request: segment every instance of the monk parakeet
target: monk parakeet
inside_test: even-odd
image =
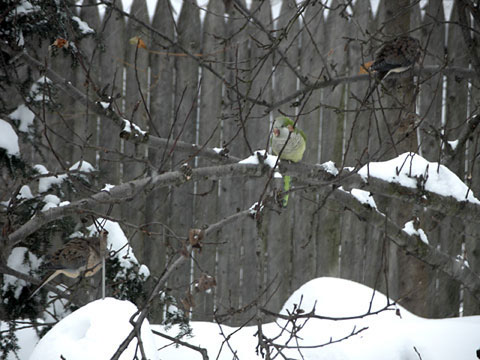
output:
[[[390,74],[403,72],[411,68],[420,59],[421,51],[420,42],[416,39],[409,36],[401,36],[385,43],[376,55],[374,61],[366,64],[362,66],[376,72],[376,77],[379,82]],[[365,101],[369,97],[377,85],[375,83],[365,97]]]
[[[294,123],[289,117],[281,116],[275,119],[273,126],[273,135],[271,141],[272,150],[275,154],[280,156],[280,159],[289,160],[293,162],[298,162],[302,159],[306,146],[306,137],[304,132],[296,127],[294,129]],[[284,189],[286,193],[290,188],[290,183],[291,179],[290,176],[284,176]],[[288,192],[283,199],[283,206],[286,207],[288,202]]]

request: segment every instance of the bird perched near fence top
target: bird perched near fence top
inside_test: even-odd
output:
[[[273,152],[282,159],[294,162],[298,162],[302,159],[306,146],[306,137],[304,132],[300,128],[294,127],[294,123],[289,117],[281,116],[275,119],[273,126],[273,135],[271,140],[271,144]],[[289,192],[291,176],[284,176],[284,191]],[[283,203],[284,208],[288,202],[288,193],[284,196]]]
[[[59,249],[52,255],[49,261],[44,267],[49,270],[52,270],[52,273],[46,276],[29,298],[32,298],[40,289],[59,275],[63,274],[71,278],[76,278],[83,274],[84,276],[88,277],[92,276],[99,271],[102,265],[102,259],[105,255],[107,246],[107,238],[108,232],[102,229],[99,236],[84,238],[74,238]]]
[[[363,69],[377,72],[376,73],[376,82],[366,95],[365,100],[371,95],[376,86],[377,80],[379,82],[392,73],[398,73],[403,72],[413,67],[415,63],[420,59],[421,51],[420,42],[416,39],[409,36],[401,36],[385,43],[376,55],[374,61],[362,65]]]

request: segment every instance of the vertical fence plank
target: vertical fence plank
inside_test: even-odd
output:
[[[243,102],[239,97],[237,91],[245,95],[247,91],[246,75],[249,68],[249,58],[248,39],[246,31],[241,31],[248,23],[233,5],[227,2],[226,11],[229,15],[226,26],[226,48],[225,77],[231,87],[224,87],[222,126],[222,143],[233,154],[239,157],[248,157],[248,150],[244,141],[242,126],[243,116]],[[219,244],[217,248],[217,268],[216,272],[217,284],[215,296],[215,310],[220,314],[224,314],[232,309],[236,309],[241,304],[240,289],[244,282],[249,281],[242,277],[244,256],[241,251],[241,241],[245,227],[252,226],[252,219],[242,219],[222,228],[218,234]],[[248,206],[243,196],[244,184],[244,179],[236,178],[222,179],[220,186],[219,214],[226,216],[232,215],[237,211],[243,210]]]
[[[267,306],[274,311],[279,311],[292,292],[291,281],[292,267],[291,254],[293,249],[292,244],[295,239],[292,232],[293,219],[295,215],[295,204],[299,199],[294,192],[290,197],[288,207],[279,211],[277,206],[272,205],[270,211],[266,212],[264,222],[267,234],[267,252],[268,256],[267,273],[267,283],[273,283],[268,295],[271,299]],[[284,53],[291,65],[297,66],[298,62],[299,40],[298,34],[300,30],[299,21],[291,22],[296,12],[296,4],[294,0],[284,0],[282,5],[276,28],[278,34],[288,30],[288,34],[279,45],[280,50]],[[276,56],[274,63],[274,83],[273,102],[279,101],[296,90],[297,86],[297,77],[280,56]],[[283,113],[294,119],[296,108],[287,103],[278,108]],[[272,180],[271,188],[275,187],[283,191],[283,181]],[[280,112],[275,112],[274,117],[278,116]],[[303,126],[300,121],[299,127]]]
[[[221,147],[222,90],[222,81],[208,70],[203,69],[201,78],[199,130],[199,145],[209,147]],[[225,7],[222,0],[210,0],[204,20],[202,54],[203,58],[218,74],[224,74],[225,51],[224,46],[219,39],[225,37]],[[219,221],[218,194],[218,181],[203,181],[196,184],[195,210],[195,226],[200,227]],[[204,272],[211,276],[215,276],[215,268],[216,248],[215,244],[219,242],[218,233],[210,236],[205,241],[205,245],[201,253],[196,256],[199,266],[194,268],[194,278],[199,279]],[[193,319],[207,319],[212,320],[214,294],[210,292],[196,295],[196,305]],[[208,166],[210,161],[198,158],[198,166]]]
[[[175,50],[173,46],[156,33],[152,33],[149,58],[150,68],[150,110],[152,121],[149,132],[162,137],[167,137],[171,128],[173,115],[174,71],[174,56]],[[169,188],[157,189],[150,192],[146,206],[146,223],[150,235],[145,242],[144,260],[148,265],[152,273],[157,275],[161,274],[166,264],[167,250],[165,244],[167,236],[171,236],[166,229],[166,225],[170,211],[169,204]],[[160,33],[173,40],[175,38],[173,17],[169,0],[158,0],[151,26]],[[148,156],[155,169],[160,172],[169,171],[171,163],[166,150],[158,150],[149,148]],[[161,322],[162,309],[154,308],[155,312],[150,315],[152,322]],[[174,139],[170,139],[172,145]]]
[[[244,229],[241,246],[244,255],[243,272],[243,278],[248,281],[241,289],[242,305],[251,303],[259,297],[261,302],[265,298],[265,294],[260,294],[259,290],[265,289],[265,265],[268,260],[266,236],[261,236],[257,230],[255,224],[252,220]],[[249,92],[250,96],[256,99],[271,102],[272,96],[272,81],[271,72],[273,64],[273,57],[269,49],[263,48],[261,44],[266,44],[269,40],[264,31],[252,23],[247,30],[251,39],[250,46],[250,63]],[[269,116],[265,114],[263,107],[255,104],[246,104],[246,136],[252,150],[264,149],[268,146],[269,122]],[[273,29],[270,1],[252,0],[250,11],[268,31]],[[259,201],[266,179],[248,179],[244,184],[244,193],[247,206],[250,206]],[[244,318],[254,314],[254,308],[244,315]]]
[[[73,118],[73,142],[75,145],[73,149],[72,160],[75,162],[81,160],[85,160],[95,166],[96,162],[96,151],[90,147],[97,145],[97,132],[98,116],[90,110],[86,113],[86,108],[81,104],[77,102],[73,104],[74,113]],[[88,78],[94,79],[95,85],[99,85],[99,74],[101,70],[97,45],[97,40],[90,36],[81,40],[80,47],[88,62],[87,69],[78,66],[76,70],[76,85],[83,84],[82,88],[87,92],[87,86],[89,94],[95,91],[90,85]],[[81,8],[80,14],[80,18],[88,24],[93,29],[98,32],[100,25],[100,19],[97,6],[88,6],[96,2],[92,0],[87,0],[82,4],[87,5]]]
[[[429,161],[439,161],[441,150],[441,142],[437,133],[432,129],[440,129],[442,122],[442,108],[443,78],[443,74],[436,74],[426,79],[419,78],[419,82],[421,89],[419,96],[419,139],[421,155]],[[436,0],[430,0],[426,7],[420,39],[423,48],[426,49],[423,61],[423,65],[443,65],[444,61],[445,27],[441,22],[444,18],[443,5],[442,1]],[[428,234],[430,244],[437,247],[443,232],[448,230],[443,222],[438,220],[443,218],[441,215],[431,211],[427,211],[423,213],[422,218],[426,220],[422,222],[424,231]],[[443,290],[438,288],[436,279],[439,274],[438,270],[432,272],[432,276],[429,282],[424,286],[428,287],[428,303],[430,304],[423,316],[434,316],[438,312],[436,298],[437,300],[437,293]]]
[[[362,110],[358,99],[362,99],[366,89],[365,84],[357,83],[347,87],[347,107],[344,146],[344,163],[349,166],[358,166],[365,162],[368,146],[369,119],[368,112]],[[380,243],[375,239],[367,238],[367,223],[359,220],[355,214],[347,211],[343,214],[341,234],[341,260],[340,277],[356,281],[363,282],[365,277],[365,254],[366,243]],[[350,77],[359,73],[361,64],[365,62],[366,54],[363,47],[367,40],[367,30],[370,24],[372,17],[369,0],[355,2],[352,15],[355,22],[350,20],[348,38],[352,39],[348,46],[348,64]],[[372,260],[381,260],[381,255],[376,246]]]
[[[110,84],[106,90],[106,95],[115,98],[118,93],[123,99],[123,62],[124,50],[126,41],[125,36],[125,18],[118,15],[113,9],[107,8],[104,15],[99,38],[104,50],[100,52],[100,68],[101,66],[100,78],[103,84]],[[100,181],[104,183],[115,184],[120,184],[120,139],[118,135],[120,132],[117,126],[109,119],[105,117],[100,117],[100,131],[101,137],[100,148]],[[115,103],[121,109],[122,101],[118,99]],[[117,2],[115,5],[121,8],[121,2]],[[108,133],[110,136],[103,136]]]
[[[468,92],[466,80],[453,76],[447,76],[446,110],[445,127],[445,137],[449,140],[453,140],[457,138],[462,126],[464,126],[467,118],[467,112]],[[449,279],[449,277],[443,274],[439,274],[438,281],[438,295],[435,300],[437,311],[434,315],[440,317],[453,316],[458,315],[459,307],[459,293],[460,289],[459,284]],[[447,227],[440,238],[440,248],[444,251],[455,257],[461,254],[461,244],[465,240],[464,235],[465,224],[459,219],[451,218],[447,218],[443,221]],[[459,26],[449,25],[448,32],[447,48],[448,50],[447,59],[451,65],[468,67],[469,61],[461,30]],[[465,177],[465,148],[460,148],[456,157],[449,167],[454,172],[463,180]],[[458,21],[456,2],[453,8],[451,21]]]
[[[184,142],[195,143],[196,139],[198,95],[198,63],[193,59],[187,56],[179,56],[175,58],[176,80],[175,103],[175,113],[173,121],[173,136]],[[177,237],[171,236],[168,242],[177,250],[180,244],[179,240],[183,239],[187,236],[189,228],[193,225],[193,217],[194,201],[193,197],[194,183],[187,183],[178,188],[171,188],[171,202],[169,223]],[[200,53],[201,38],[199,10],[193,0],[183,2],[177,25],[178,37],[178,43],[194,55]],[[190,263],[186,262],[170,277],[169,286],[174,289],[177,298],[185,296],[185,292],[190,282]],[[187,160],[184,155],[173,155],[173,167],[178,170]],[[195,163],[191,159],[187,164],[193,167]]]
[[[441,148],[441,143],[437,135],[432,128],[436,129],[440,128],[442,119],[442,101],[443,75],[439,73],[432,76],[427,79],[420,78],[421,87],[419,113],[420,117],[420,122],[419,126],[421,151],[423,157],[430,161],[438,161]],[[444,20],[443,3],[439,0],[430,0],[425,11],[420,41],[422,45],[426,50],[423,65],[443,65],[444,61],[445,26],[440,22]]]
[[[72,165],[73,143],[74,139],[71,126],[74,116],[74,101],[68,95],[59,90],[54,97],[59,105],[58,109],[46,113],[43,126],[46,126],[45,136],[49,138],[46,140],[47,152],[46,163],[49,171],[65,171]],[[72,58],[69,51],[65,51],[61,49],[50,48],[48,58],[51,68],[64,79],[72,79],[72,82],[76,81],[72,75]],[[75,8],[68,4],[72,13],[76,14]]]
[[[343,143],[345,121],[346,89],[346,84],[340,84],[333,89],[329,88],[324,89],[324,95],[322,103],[323,108],[320,141],[321,143],[320,162],[333,161],[338,165],[342,163]],[[318,211],[319,221],[317,232],[317,273],[333,276],[339,276],[339,256],[341,229],[341,224],[343,213],[343,208],[327,203]],[[329,10],[326,21],[325,32],[336,36],[329,37],[323,45],[323,53],[327,60],[328,68],[328,76],[332,77],[345,76],[347,63],[347,38],[348,20],[340,15],[340,7],[334,11],[335,6]]]
[[[317,274],[316,241],[316,235],[318,216],[316,209],[317,198],[316,192],[304,192],[296,194],[296,201],[291,205],[294,205],[293,236],[292,245],[293,249],[292,260],[292,288],[296,289],[312,278]],[[322,61],[327,57],[323,52],[322,44],[325,39],[324,22],[323,14],[325,9],[322,5],[315,6],[311,4],[306,8],[302,18],[300,58],[300,72],[312,83],[319,81],[325,73],[326,64]],[[317,90],[307,94],[301,101],[298,108],[299,114],[299,127],[303,129],[307,135],[307,142],[303,161],[317,164],[320,144],[319,133],[321,112],[322,90]]]
[[[143,48],[138,46],[133,39],[140,38],[147,44],[149,35],[143,27],[133,19],[129,19],[126,30],[127,38],[125,57],[125,118],[131,121],[144,130],[148,129],[147,108],[148,94],[148,52]],[[122,182],[126,182],[144,176],[146,169],[143,160],[146,156],[146,146],[142,144],[134,144],[128,141],[124,141]],[[143,188],[139,193],[135,194],[131,200],[122,205],[122,217],[130,222],[143,226],[145,222],[145,213],[143,205],[146,198]],[[134,0],[130,10],[130,14],[145,23],[149,23],[147,7],[145,0]],[[143,261],[145,250],[145,237],[143,233],[133,232],[129,235],[133,249],[139,255],[139,261]]]

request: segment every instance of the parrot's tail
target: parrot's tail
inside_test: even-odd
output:
[[[289,195],[288,192],[290,189],[291,181],[291,177],[287,175],[283,177],[284,181],[284,190],[285,194],[282,201],[282,205],[283,207],[287,207]]]

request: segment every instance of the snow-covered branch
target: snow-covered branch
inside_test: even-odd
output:
[[[173,185],[180,185],[188,181],[200,181],[204,179],[213,180],[229,177],[254,176],[261,176],[266,170],[265,165],[239,164],[228,164],[194,169],[187,175],[182,171],[174,171],[163,174],[132,181],[116,186],[107,191],[101,191],[87,198],[81,199],[64,206],[53,208],[39,214],[28,221],[6,237],[6,247],[12,247],[28,236],[36,231],[46,224],[53,221],[78,212],[87,212],[96,208],[104,204],[111,204],[120,203],[131,199],[141,192],[147,189],[151,190],[156,187],[165,187]]]
[[[446,196],[425,189],[422,183],[423,179],[418,179],[418,187],[408,187],[396,182],[388,181],[377,177],[371,176],[366,178],[360,175],[354,169],[344,169],[335,176],[323,166],[319,164],[314,165],[302,163],[293,164],[284,162],[279,164],[279,170],[282,174],[295,176],[299,182],[315,187],[323,187],[331,185],[340,186],[348,190],[354,188],[362,189],[370,192],[375,195],[380,195],[401,200],[408,203],[417,204],[442,213],[446,215],[465,219],[476,222],[480,221],[480,203],[461,200],[452,196]],[[417,180],[412,175],[412,179]]]
[[[410,235],[404,231],[387,216],[379,211],[358,201],[351,193],[338,189],[332,193],[332,198],[353,212],[361,219],[368,222],[368,223],[385,231],[386,238],[394,243],[406,252],[434,268],[442,271],[465,286],[475,298],[480,299],[480,277],[476,274],[462,261],[455,257],[450,256],[433,246],[426,244],[418,235]]]

